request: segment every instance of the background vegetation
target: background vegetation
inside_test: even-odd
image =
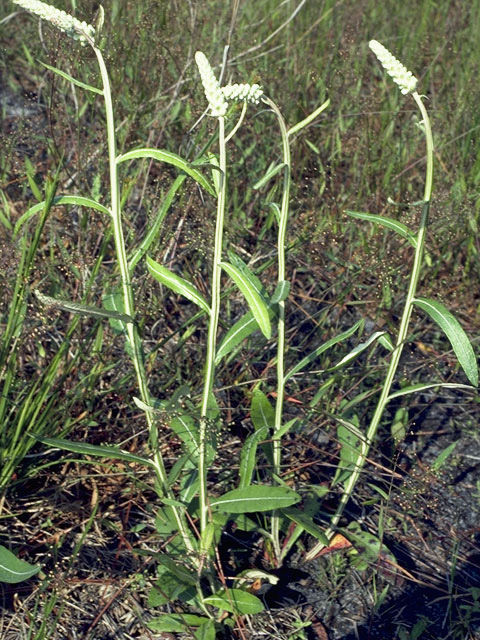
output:
[[[289,360],[292,364],[314,347],[364,317],[369,329],[396,327],[411,258],[410,245],[386,231],[347,217],[344,209],[386,214],[414,227],[421,212],[409,204],[422,198],[425,142],[417,127],[416,106],[394,89],[366,46],[372,37],[382,42],[420,79],[419,90],[426,95],[436,144],[434,197],[421,296],[435,295],[454,311],[478,348],[479,296],[478,228],[480,175],[478,49],[480,2],[412,1],[247,0],[198,2],[105,0],[105,53],[112,81],[120,150],[150,145],[193,158],[214,125],[202,115],[205,102],[193,57],[200,48],[214,65],[220,65],[225,44],[230,46],[225,81],[259,82],[278,103],[290,124],[299,121],[329,96],[332,104],[293,144],[294,185],[289,230],[288,272],[293,287],[288,309]],[[72,456],[63,464],[24,434],[64,435],[94,443],[121,443],[135,453],[145,442],[143,417],[131,400],[135,387],[133,370],[125,360],[122,338],[105,325],[43,308],[31,293],[37,288],[54,297],[98,304],[117,281],[110,230],[99,213],[59,208],[15,238],[12,230],[20,215],[33,204],[47,177],[58,173],[59,193],[91,193],[100,200],[108,185],[103,105],[90,94],[74,89],[39,63],[51,64],[92,85],[98,84],[94,56],[4,0],[0,1],[1,204],[0,246],[2,351],[0,369],[3,380],[1,446],[11,454],[0,470],[3,493],[0,532],[4,540],[46,567],[43,581],[4,592],[4,637],[65,637],[118,638],[143,637],[141,585],[147,570],[129,550],[149,541],[153,496],[145,477],[127,478],[117,464],[99,471]],[[402,576],[404,584],[391,586],[375,565],[362,573],[343,556],[323,560],[309,572],[309,588],[327,594],[314,611],[334,638],[347,638],[359,624],[361,637],[474,637],[479,593],[472,591],[472,567],[478,533],[478,405],[476,399],[455,393],[432,394],[392,408],[390,423],[398,419],[406,437],[394,439],[387,423],[369,472],[388,485],[388,499],[377,499],[366,481],[355,505],[369,527],[384,534],[401,565],[414,577]],[[199,387],[205,328],[191,322],[192,310],[138,269],[134,284],[144,340],[158,354],[149,361],[151,387],[157,397],[164,397],[187,380]],[[288,386],[290,415],[306,414],[305,428],[290,441],[286,467],[301,482],[327,483],[339,453],[329,413],[343,402],[372,387],[384,362],[376,353],[339,375],[318,406],[308,408],[323,381],[317,376],[297,378]],[[278,138],[261,115],[250,118],[237,138],[229,182],[234,185],[228,205],[228,244],[260,264],[275,250],[275,232],[265,203],[269,191],[251,189],[281,152]],[[192,184],[182,191],[168,214],[152,253],[161,263],[177,265],[201,290],[206,288],[215,213]],[[246,393],[253,380],[274,378],[270,348],[253,340],[218,373],[226,425],[225,440],[218,464],[218,482],[224,481],[237,443],[249,432]],[[128,247],[135,247],[154,218],[176,173],[147,162],[130,167],[122,196]],[[444,338],[423,320],[402,360],[404,380],[439,379],[463,382]],[[91,22],[97,1],[59,1],[57,6]],[[432,461],[452,442],[458,444],[442,476],[431,472]],[[293,612],[276,616],[272,635],[292,637]],[[401,617],[398,597],[417,604],[414,615]],[[165,439],[166,457],[175,458],[179,443]],[[442,607],[424,609],[419,602],[444,597]],[[82,594],[82,613],[74,612],[76,593]],[[228,311],[240,314],[241,299]]]

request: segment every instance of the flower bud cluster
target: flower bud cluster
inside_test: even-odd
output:
[[[205,95],[209,104],[212,116],[219,117],[225,116],[228,106],[227,102],[211,67],[205,55],[198,50],[195,55],[195,60],[197,64],[204,89]]]
[[[369,41],[369,46],[387,72],[392,78],[396,84],[400,87],[402,94],[407,94],[415,91],[417,84],[417,78],[386,49],[385,47],[375,40]]]
[[[77,19],[65,12],[39,0],[13,0],[14,4],[18,5],[30,12],[49,22],[72,38],[79,41],[84,45],[88,42],[85,35],[93,39],[95,34],[95,30],[93,26]]]
[[[220,88],[225,98],[229,101],[246,101],[257,105],[264,92],[258,84],[231,84]]]

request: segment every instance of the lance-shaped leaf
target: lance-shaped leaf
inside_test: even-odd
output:
[[[16,557],[13,553],[3,546],[0,545],[0,582],[15,584],[26,580],[35,575],[40,571],[40,567],[31,564]]]
[[[116,162],[121,163],[132,159],[143,158],[152,158],[175,166],[183,171],[191,177],[210,194],[215,197],[216,193],[214,188],[208,180],[191,164],[178,155],[166,150],[160,150],[149,148],[142,148],[130,151],[118,157]]]
[[[57,196],[53,199],[51,207],[56,206],[70,204],[81,206],[93,209],[110,216],[110,210],[99,203],[91,199],[79,196]],[[23,224],[36,214],[44,210],[46,202],[43,201],[33,206],[24,213],[16,222],[14,229],[13,237],[15,238]]]
[[[273,429],[275,426],[275,411],[265,394],[257,388],[253,393],[251,404],[251,418],[255,428],[257,430],[267,427],[269,429]]]
[[[253,288],[261,297],[266,299],[267,295],[264,287],[259,278],[255,275],[244,261],[232,251],[228,251],[229,260],[232,265],[242,272],[245,277]]]
[[[228,355],[238,345],[246,338],[260,328],[251,310],[240,318],[226,333],[217,351],[215,358],[215,363],[218,364],[222,358]],[[270,320],[272,320],[275,316],[275,309],[269,304],[268,309]]]
[[[166,286],[173,291],[183,296],[196,304],[209,314],[210,312],[210,308],[208,304],[195,287],[189,282],[158,263],[148,256],[147,257],[147,267],[152,276],[158,281]]]
[[[41,437],[35,435],[34,438],[43,444],[76,453],[98,457],[112,459],[116,459],[148,466],[155,468],[155,465],[153,461],[130,453],[122,450],[114,446],[104,445],[94,445],[83,442],[74,442],[66,439]]]
[[[405,387],[400,390],[393,393],[388,396],[388,401],[398,397],[415,393],[418,393],[428,389],[440,387],[447,388],[455,388],[472,389],[472,386],[463,384],[453,383],[442,383],[439,382],[435,383],[420,383],[406,387]]]
[[[270,300],[270,304],[277,304],[283,301],[288,297],[290,290],[290,282],[286,281],[287,280],[283,280],[278,283],[274,292]]]
[[[355,347],[343,358],[335,365],[327,369],[327,371],[331,371],[335,370],[344,366],[356,358],[364,351],[374,342],[380,337],[386,333],[383,331],[379,331],[371,335],[366,341],[361,343]]]
[[[34,292],[36,296],[43,304],[69,312],[74,314],[97,318],[106,318],[127,323],[133,323],[135,319],[127,314],[116,311],[85,305],[70,301],[59,300],[43,294],[36,289]]]
[[[296,374],[315,361],[315,359],[325,351],[329,349],[337,343],[347,339],[355,333],[359,327],[363,327],[365,320],[361,319],[351,327],[351,328],[332,338],[318,347],[312,352],[306,356],[285,375],[285,382],[292,376]]]
[[[476,357],[472,346],[467,335],[456,318],[444,305],[435,300],[420,298],[415,298],[413,302],[427,313],[438,325],[443,331],[449,340],[456,355],[459,363],[471,384],[476,387],[478,386],[478,367]]]
[[[235,489],[219,497],[211,499],[210,503],[212,510],[230,513],[245,513],[261,511],[269,511],[290,506],[298,502],[302,498],[295,492],[287,487],[283,487],[259,485],[252,485],[247,487]]]
[[[240,488],[246,487],[251,485],[252,477],[256,462],[257,456],[257,449],[260,442],[261,441],[269,437],[269,429],[265,425],[246,438],[241,450],[239,470],[240,482]]]
[[[264,610],[264,606],[262,602],[259,598],[248,592],[238,589],[230,589],[226,590],[222,589],[214,594],[203,599],[204,603],[232,613],[247,615],[253,615],[259,613]]]
[[[220,265],[232,279],[245,297],[250,309],[262,332],[268,340],[271,336],[271,327],[268,307],[265,301],[251,283],[244,273],[237,267],[229,263],[221,262]]]
[[[299,509],[291,506],[290,508],[282,510],[282,513],[310,534],[322,542],[323,544],[328,545],[328,539],[323,530],[319,526],[315,524],[310,516]]]
[[[382,216],[364,212],[359,212],[348,210],[344,212],[352,217],[369,221],[394,231],[405,239],[416,249],[417,243],[417,239],[414,233],[410,231],[406,225],[396,220]]]
[[[44,67],[55,73],[61,77],[67,80],[73,84],[81,88],[98,94],[103,95],[103,90],[97,88],[90,85],[84,83],[74,78],[68,74],[62,71],[55,67],[49,65],[43,62],[39,61]]]

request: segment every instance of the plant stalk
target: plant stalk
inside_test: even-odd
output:
[[[225,131],[225,117],[218,117],[219,131],[219,154],[220,186],[217,201],[217,210],[213,260],[211,302],[207,342],[207,347],[200,421],[199,438],[199,450],[198,467],[200,487],[199,491],[200,509],[200,528],[202,535],[208,523],[208,505],[206,455],[209,401],[212,392],[215,372],[215,357],[221,293],[221,265],[223,246],[223,232],[225,212],[226,192],[226,154]]]
[[[125,313],[133,318],[135,313],[133,293],[127,259],[121,217],[120,192],[116,154],[115,130],[112,98],[108,73],[101,51],[91,43],[97,58],[103,83],[103,93],[105,105],[111,197],[111,212],[115,249],[120,270],[124,309]],[[151,402],[144,365],[139,335],[134,322],[128,322],[126,326],[127,338],[132,351],[132,358],[136,374],[141,400],[149,406]],[[150,436],[156,475],[165,497],[172,498],[168,482],[168,478],[161,453],[158,447],[156,425],[150,413],[145,413]],[[188,528],[182,514],[176,506],[170,506],[186,548],[192,553],[194,549]]]
[[[402,316],[395,348],[390,361],[385,380],[378,403],[365,437],[360,444],[360,448],[354,469],[345,483],[343,493],[336,511],[325,534],[329,539],[333,535],[347,504],[351,497],[365,463],[382,417],[388,403],[391,389],[408,333],[409,325],[420,274],[424,250],[433,182],[433,138],[429,116],[418,92],[413,92],[412,96],[417,104],[422,115],[422,124],[426,138],[427,162],[423,205],[420,224],[417,236],[417,243],[408,291]],[[306,561],[311,560],[326,546],[322,543],[317,543],[306,556]]]

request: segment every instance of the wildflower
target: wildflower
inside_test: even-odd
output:
[[[370,40],[369,46],[381,63],[387,72],[392,78],[396,84],[400,87],[402,94],[407,94],[416,90],[417,78],[388,51],[385,47],[375,40]]]
[[[263,91],[258,84],[230,84],[232,85],[227,85],[221,88],[222,93],[227,100],[240,101],[244,100],[251,103],[257,104],[260,98],[263,94]]]
[[[198,67],[205,93],[212,115],[216,117],[224,117],[227,111],[228,104],[210,65],[205,55],[198,50],[195,55],[195,59]]]
[[[56,8],[46,3],[39,0],[13,0],[13,2],[28,11],[51,23],[70,37],[81,42],[84,46],[87,42],[87,36],[93,39],[95,34],[95,30],[93,26],[79,20],[68,14],[64,11]]]

